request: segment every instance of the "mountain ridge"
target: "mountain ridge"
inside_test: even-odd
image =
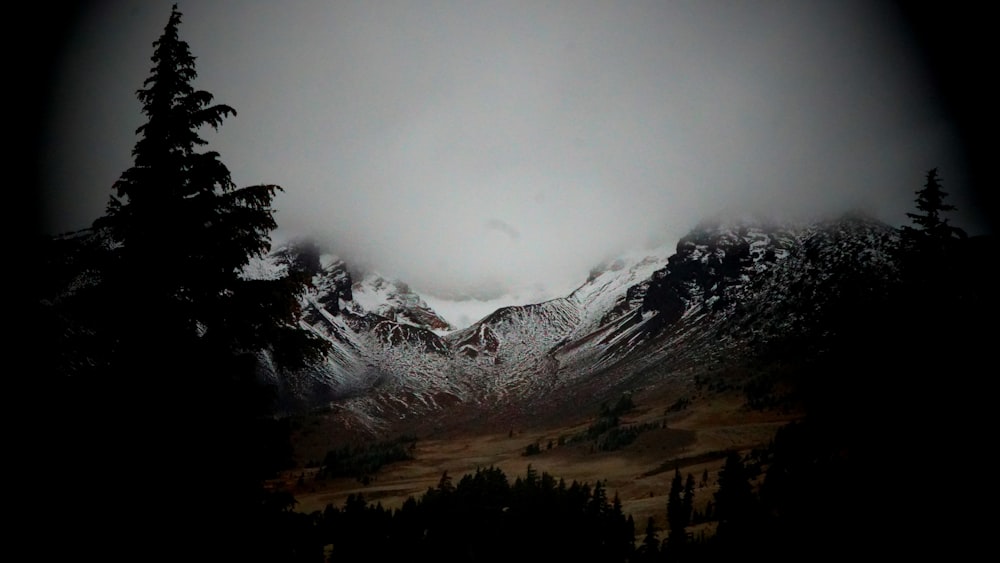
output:
[[[403,421],[429,416],[445,416],[457,405],[473,406],[487,413],[560,403],[562,395],[603,394],[627,381],[648,382],[688,370],[706,370],[721,364],[745,361],[775,341],[817,330],[814,317],[836,307],[847,287],[860,277],[875,286],[891,282],[896,267],[892,259],[899,238],[894,229],[874,219],[851,216],[832,221],[792,225],[748,221],[704,222],[679,240],[672,255],[610,260],[591,271],[589,278],[568,295],[533,304],[501,307],[465,328],[447,331],[421,322],[442,320],[405,284],[371,273],[354,282],[342,260],[327,258],[327,268],[315,272],[303,324],[332,342],[339,355],[313,370],[292,377],[313,380],[312,389],[326,387],[326,404],[375,434]]]

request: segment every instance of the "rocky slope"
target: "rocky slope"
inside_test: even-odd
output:
[[[487,413],[513,406],[552,404],[581,393],[597,395],[629,385],[647,385],[676,374],[749,359],[773,343],[793,338],[816,343],[841,304],[879,290],[896,275],[892,255],[898,241],[895,229],[863,217],[848,217],[835,221],[801,226],[740,222],[703,223],[678,242],[674,254],[634,255],[611,261],[594,269],[588,279],[570,295],[533,305],[503,307],[465,329],[454,330],[404,284],[369,272],[356,281],[342,261],[311,250],[284,249],[274,255],[290,267],[304,268],[313,275],[313,290],[306,297],[304,323],[332,343],[329,361],[308,371],[281,378],[296,396],[329,401],[348,423],[375,431],[393,423],[468,405]]]

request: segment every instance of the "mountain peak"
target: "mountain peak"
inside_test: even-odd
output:
[[[735,221],[705,221],[680,239],[674,248],[621,254],[594,267],[584,281],[567,296],[523,305],[499,306],[466,328],[456,330],[406,284],[372,271],[353,278],[342,260],[323,256],[308,310],[323,309],[305,319],[313,329],[334,341],[339,355],[317,370],[316,379],[330,381],[340,404],[370,426],[441,410],[443,404],[469,403],[488,410],[506,408],[525,410],[527,404],[557,404],[565,396],[605,389],[612,385],[654,384],[678,370],[695,370],[748,359],[762,347],[786,337],[811,338],[822,332],[822,316],[844,305],[845,290],[859,274],[874,285],[893,272],[894,229],[861,215],[854,214],[837,220],[798,226],[745,218]]]
[[[425,328],[442,333],[453,331],[454,327],[439,315],[417,294],[404,282],[387,278],[376,272],[369,272],[360,280],[355,282],[352,287],[353,301],[351,309],[358,313],[370,312],[402,324]]]

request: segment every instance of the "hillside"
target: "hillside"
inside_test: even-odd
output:
[[[334,352],[325,363],[295,374],[271,374],[296,400],[336,412],[346,428],[377,434],[414,424],[424,416],[446,425],[445,419],[526,420],[547,413],[571,412],[580,404],[595,404],[626,391],[652,391],[673,378],[687,379],[740,370],[777,349],[791,345],[812,354],[824,348],[831,318],[863,294],[877,300],[899,276],[894,259],[898,236],[893,228],[865,217],[848,216],[838,220],[806,225],[780,225],[747,221],[704,223],[681,239],[672,254],[629,256],[595,267],[588,279],[567,296],[535,304],[503,307],[466,328],[454,330],[404,283],[368,272],[355,280],[344,261],[312,251],[313,288],[303,300],[305,326],[330,341]],[[276,255],[294,267],[294,249],[285,249]]]

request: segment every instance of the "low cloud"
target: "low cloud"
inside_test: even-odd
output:
[[[520,233],[513,227],[509,224],[499,219],[491,219],[486,222],[486,229],[497,231],[509,236],[512,240],[516,240],[520,238]]]
[[[272,182],[285,188],[275,200],[280,239],[313,233],[359,264],[443,295],[494,297],[526,286],[563,296],[603,259],[647,243],[675,240],[706,217],[723,212],[812,217],[860,208],[892,224],[903,224],[927,170],[938,166],[958,213],[952,223],[977,232],[974,202],[965,189],[970,177],[960,136],[896,14],[869,3],[735,2],[502,3],[254,3],[234,14],[227,3],[206,1],[186,6],[180,32],[197,58],[198,86],[240,113],[204,135],[229,168],[238,186]],[[148,76],[152,46],[166,22],[173,1],[101,3],[87,13],[54,76],[55,92],[46,130],[46,229],[54,233],[86,227],[103,212],[112,184],[130,164],[136,129],[143,121],[134,93]]]

